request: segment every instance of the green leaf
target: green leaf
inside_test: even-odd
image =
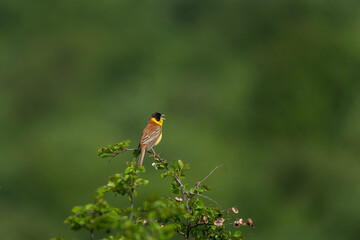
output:
[[[83,209],[83,207],[81,206],[76,206],[72,208],[72,212],[76,214],[77,213],[82,211]]]
[[[112,156],[112,153],[102,153],[98,155],[102,158],[106,158]]]
[[[180,168],[180,170],[182,170],[184,166],[183,162],[180,160],[178,160],[178,164]]]
[[[236,231],[236,233],[235,231],[233,235],[236,236],[241,236],[241,231]]]
[[[94,204],[87,204],[86,203],[85,208],[86,211],[93,210],[94,206]]]
[[[189,214],[185,214],[184,217],[185,218],[189,218],[193,216]]]
[[[133,172],[133,169],[130,167],[128,167],[127,169],[126,167],[125,174],[129,174]]]
[[[114,182],[110,181],[109,181],[107,185],[109,187],[114,187],[116,184]]]
[[[136,159],[140,154],[140,150],[137,150],[133,151],[133,155]]]
[[[104,192],[105,193],[110,189],[108,188],[104,186],[105,187],[102,187],[97,190],[97,194],[101,197],[104,196]]]
[[[143,166],[138,166],[136,167],[137,169],[136,173],[137,171],[137,173],[140,172],[145,172],[145,167]]]
[[[203,189],[207,190],[208,191],[212,189],[210,187],[206,185],[202,185]]]
[[[204,205],[203,201],[199,200],[196,202],[197,207],[200,209],[204,209]]]
[[[141,179],[143,178],[139,178],[135,180],[134,184],[137,185],[144,185],[148,184],[149,180]]]
[[[123,142],[125,147],[126,147],[130,146],[131,142],[131,140],[127,140],[125,141],[121,141]]]

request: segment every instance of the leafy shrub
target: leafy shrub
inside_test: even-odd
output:
[[[189,164],[184,164],[180,159],[171,164],[153,152],[154,163],[152,164],[155,169],[161,171],[161,178],[171,178],[170,188],[175,197],[160,197],[152,196],[144,201],[140,206],[134,207],[134,201],[139,187],[146,185],[150,182],[140,177],[145,170],[144,166],[137,166],[136,161],[128,162],[124,173],[117,173],[109,177],[108,183],[97,190],[94,196],[94,203],[90,203],[83,206],[75,206],[72,210],[72,214],[65,221],[75,231],[84,229],[90,232],[91,239],[95,239],[95,233],[102,232],[106,237],[102,240],[139,240],[143,239],[154,240],[161,240],[170,239],[174,234],[178,234],[187,239],[244,239],[240,231],[232,232],[226,229],[226,225],[233,225],[237,228],[243,225],[253,227],[252,221],[249,217],[246,221],[229,216],[238,214],[238,209],[234,207],[227,209],[222,209],[216,201],[204,195],[211,188],[203,183],[219,166],[214,169],[203,179],[190,187],[184,183],[185,173],[189,168]],[[136,157],[138,149],[129,149],[130,141],[123,141],[119,143],[100,148],[97,154],[104,158],[112,159],[121,153],[128,151],[134,151]],[[111,205],[103,198],[107,193],[117,194],[128,198],[130,205],[126,208],[119,208]],[[205,205],[202,199],[206,199],[211,205]],[[62,237],[56,237],[51,240],[62,240]]]

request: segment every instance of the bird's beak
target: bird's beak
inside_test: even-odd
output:
[[[162,114],[161,117],[161,119],[166,120],[165,117],[164,119],[165,114]]]

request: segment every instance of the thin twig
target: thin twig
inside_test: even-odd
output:
[[[129,151],[135,151],[139,149],[137,148],[133,148],[131,149],[128,148],[124,149],[120,151],[114,153],[109,160],[109,164],[113,158],[114,159],[117,155],[119,155],[121,153],[123,153]]]
[[[210,177],[215,170],[220,167],[222,167],[225,165],[219,165],[217,166],[203,179],[201,181],[197,182],[195,188],[198,188],[201,184],[203,182],[209,177]]]
[[[186,238],[186,234],[179,230],[175,230],[175,231]],[[171,219],[174,224],[178,224],[172,219]]]
[[[181,177],[174,177],[174,178],[178,183],[180,185],[183,198],[184,201],[187,201],[187,198],[184,186],[181,181],[180,178]],[[188,213],[190,214],[191,212],[189,208],[188,204],[186,204],[186,208]]]
[[[93,240],[95,239],[94,232],[94,228],[91,228],[90,231],[91,234],[90,239]],[[93,214],[93,218],[97,217],[96,216],[96,211],[92,211],[94,212],[91,214]]]
[[[223,208],[214,200],[204,195],[197,193],[193,193],[193,195],[197,195],[205,198],[211,201],[217,205],[221,210]]]
[[[185,233],[184,233],[179,230],[175,230],[176,232],[185,237]]]
[[[129,217],[131,221],[133,217],[133,213],[134,201],[134,187],[132,187],[131,190],[131,209],[130,216]]]
[[[191,229],[195,228],[202,225],[214,225],[211,223],[198,223],[193,226],[191,226]]]
[[[172,177],[177,181],[177,183],[180,185],[181,189],[182,196],[184,201],[186,201],[186,209],[188,214],[191,214],[191,211],[188,204],[190,202],[188,201],[189,197],[186,194],[184,185],[183,184],[181,181],[180,173],[179,171],[178,176],[177,176]],[[187,220],[187,226],[186,233],[182,236],[184,236],[185,240],[187,240],[189,239],[191,227],[189,217]]]
[[[190,195],[187,200],[186,205],[187,209],[189,206],[189,202],[193,197],[194,196],[196,195]]]
[[[233,208],[229,208],[221,210],[221,212],[224,212]],[[236,205],[233,207],[237,208],[239,206]]]

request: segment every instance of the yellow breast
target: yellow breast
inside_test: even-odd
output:
[[[162,131],[158,139],[155,144],[155,146],[161,141],[162,137]]]

